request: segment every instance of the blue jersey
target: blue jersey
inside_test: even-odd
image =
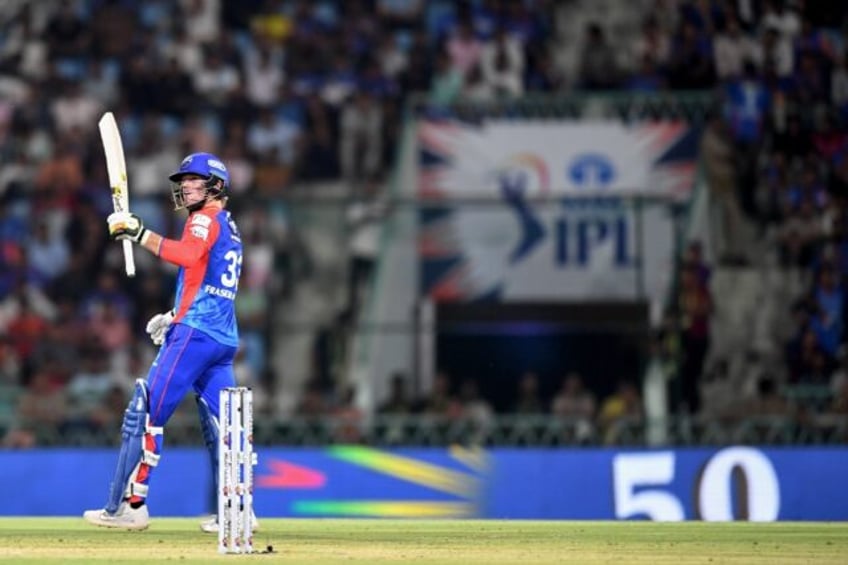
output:
[[[187,220],[180,242],[168,242],[168,247],[163,247],[161,256],[179,265],[176,293],[174,322],[194,328],[208,335],[221,344],[237,347],[239,341],[235,303],[242,263],[242,243],[238,229],[229,212],[223,209],[205,208],[191,214]]]

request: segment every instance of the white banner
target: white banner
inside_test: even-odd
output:
[[[444,199],[498,195],[504,183],[523,186],[530,197],[544,196],[598,194],[637,194],[679,198],[687,198],[691,190],[695,166],[696,131],[684,122],[653,122],[629,126],[618,122],[561,122],[490,120],[479,126],[451,121],[425,121],[420,121],[418,133],[422,160],[418,190],[420,196],[433,199]]]

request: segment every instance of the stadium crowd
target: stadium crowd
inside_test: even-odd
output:
[[[809,291],[794,307],[797,325],[785,351],[789,382],[833,385],[832,412],[848,415],[848,384],[836,361],[844,360],[845,276],[848,272],[848,219],[845,214],[848,179],[848,65],[845,36],[847,7],[838,2],[745,0],[646,1],[627,7],[643,21],[634,44],[622,44],[598,21],[587,26],[573,75],[563,72],[556,14],[575,4],[541,0],[321,0],[95,0],[7,1],[0,8],[0,364],[4,411],[15,414],[5,445],[28,446],[46,442],[59,431],[115,430],[129,386],[155,352],[143,330],[147,318],[170,307],[171,270],[140,255],[139,277],[123,280],[120,246],[107,245],[104,219],[112,207],[96,123],[103,110],[114,110],[123,133],[134,209],[157,232],[176,237],[165,181],[181,156],[195,150],[219,153],[232,172],[231,206],[245,232],[246,255],[238,306],[243,341],[238,380],[272,387],[277,376],[269,361],[273,307],[294,283],[297,242],[284,197],[297,183],[340,178],[355,198],[380,181],[394,159],[404,103],[411,93],[425,92],[433,104],[517,97],[529,92],[714,90],[720,105],[703,138],[703,155],[711,192],[722,214],[721,266],[746,264],[743,227],[752,222],[760,233],[772,233],[783,264],[807,273]],[[681,260],[681,291],[667,327],[679,349],[683,399],[691,412],[699,410],[698,386],[709,347],[710,313],[709,268]],[[599,401],[583,391],[582,376],[568,375],[561,394],[515,408],[579,419],[607,430],[615,418],[641,418],[638,388],[623,382],[617,395]],[[489,411],[475,385],[455,375],[426,401],[386,403],[380,411],[472,413],[483,419]],[[349,390],[327,391],[308,387],[298,407],[302,414],[337,414],[352,421],[344,438],[355,441],[357,414]],[[520,380],[528,399],[534,396],[531,377]],[[450,383],[464,383],[454,396]]]

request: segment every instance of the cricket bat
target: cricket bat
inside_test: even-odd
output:
[[[124,153],[120,133],[114,115],[110,112],[106,112],[99,121],[98,125],[105,154],[109,181],[111,188],[114,212],[127,212],[129,208],[128,185],[127,172]],[[122,240],[126,275],[130,277],[135,277],[135,267],[132,244],[129,240]]]

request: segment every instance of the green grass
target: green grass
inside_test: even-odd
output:
[[[273,563],[503,563],[701,563],[728,564],[848,563],[848,523],[701,523],[489,521],[335,520],[309,519],[285,520],[262,519],[255,541],[258,551],[272,546],[272,552],[247,556],[218,556],[215,536],[200,532],[197,519],[155,519],[146,532],[117,531],[90,527],[80,518],[4,518],[0,520],[0,560],[4,563],[147,563],[158,561],[189,563],[242,560]]]

